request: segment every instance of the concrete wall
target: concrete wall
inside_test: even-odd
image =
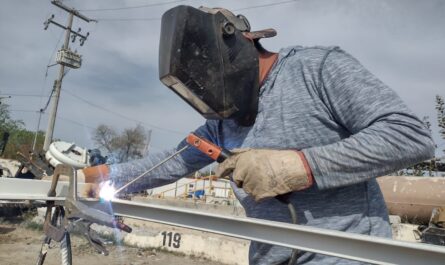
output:
[[[249,241],[219,235],[210,233],[149,222],[144,222],[136,220],[125,219],[125,223],[133,227],[133,233],[127,234],[123,237],[123,242],[128,245],[144,248],[157,248],[168,251],[183,254],[189,256],[195,256],[226,264],[241,265],[248,265],[248,253]]]

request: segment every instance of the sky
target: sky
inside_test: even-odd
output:
[[[81,28],[81,33],[91,33],[84,45],[80,46],[78,41],[69,45],[83,56],[82,68],[70,70],[64,78],[54,134],[55,138],[90,148],[95,146],[91,138],[93,130],[100,124],[108,125],[120,130],[140,125],[152,132],[150,147],[154,152],[173,147],[191,131],[205,122],[203,118],[159,81],[158,74],[158,54],[160,27],[160,18],[166,10],[180,4],[195,6],[224,7],[248,18],[253,29],[274,28],[279,33],[276,37],[262,41],[263,46],[275,52],[281,48],[294,45],[313,46],[339,46],[358,59],[361,63],[395,91],[419,117],[429,116],[432,124],[433,136],[440,150],[445,149],[445,142],[439,138],[435,106],[435,95],[445,96],[445,1],[384,0],[378,1],[354,0],[242,0],[209,1],[189,0],[180,1],[166,0],[64,0],[64,4],[75,8],[88,18],[97,19],[97,23],[74,19],[73,29]],[[46,67],[55,63],[55,52],[62,47],[64,31],[52,24],[46,31],[42,23],[54,13],[54,20],[64,25],[67,20],[67,13],[56,7],[48,0],[2,0],[0,11],[0,96],[11,95],[11,99],[3,99],[10,107],[12,118],[24,121],[28,130],[36,130],[39,117],[37,111],[45,106],[58,73],[59,65]],[[47,129],[49,107],[40,122],[39,130]]]

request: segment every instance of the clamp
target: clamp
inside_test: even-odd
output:
[[[69,180],[68,192],[65,201],[62,205],[55,205],[55,201],[47,201],[47,208],[45,216],[44,227],[45,238],[39,258],[38,264],[43,264],[47,249],[51,240],[58,242],[62,242],[67,234],[72,232],[76,232],[84,236],[96,251],[104,255],[109,255],[104,245],[104,241],[95,230],[91,228],[92,223],[118,229],[129,233],[133,230],[128,226],[116,219],[111,213],[89,207],[79,199],[77,194],[78,188],[77,173],[75,169],[66,165],[58,165],[55,170],[52,180],[51,187],[48,193],[48,197],[55,197],[58,182],[61,175],[68,176]]]

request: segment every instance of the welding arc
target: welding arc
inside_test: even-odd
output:
[[[137,177],[126,184],[120,188],[115,191],[114,194],[115,195],[135,182],[160,166],[174,157],[178,155],[184,151],[190,146],[188,145],[185,146],[173,154],[163,160],[157,164],[141,174]]]

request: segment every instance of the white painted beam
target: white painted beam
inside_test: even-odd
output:
[[[181,208],[163,206],[120,200],[112,200],[111,207],[116,215],[205,231],[239,238],[246,239],[308,251],[377,264],[400,264],[407,265],[430,264],[444,264],[445,258],[445,247],[416,243],[398,241],[382,238],[336,231],[251,218],[238,218],[214,214],[204,213]],[[51,183],[34,180],[0,179],[0,199],[7,197],[11,198],[16,194],[16,199],[23,199],[25,195],[44,198]],[[82,201],[93,208],[108,208],[111,206],[97,201]],[[60,195],[66,194],[66,183],[59,183]]]

